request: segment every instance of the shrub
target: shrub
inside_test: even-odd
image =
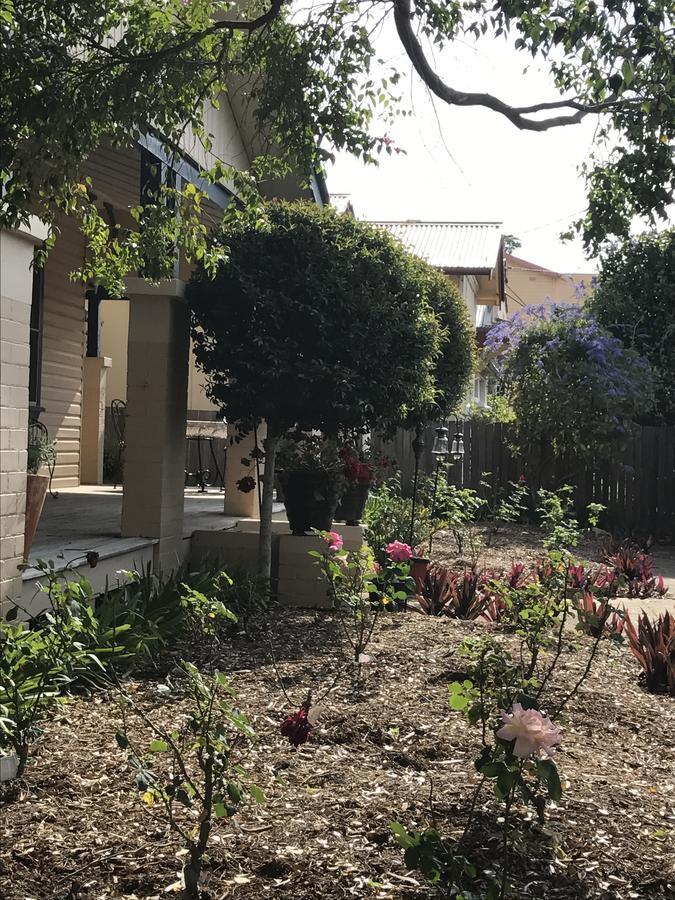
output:
[[[489,576],[470,569],[458,572],[439,565],[431,565],[427,571],[419,600],[421,608],[430,615],[445,615],[452,618],[471,620],[478,618],[485,609],[486,602],[485,587],[489,580]]]
[[[47,582],[40,588],[49,602],[48,610],[30,623],[12,624],[18,613],[17,608],[10,609],[5,620],[0,617],[0,746],[15,753],[18,758],[18,774],[23,775],[28,759],[30,748],[37,738],[53,704],[59,700],[70,685],[84,677],[88,679],[93,668],[100,671],[101,665],[91,649],[96,644],[97,624],[90,605],[91,588],[86,579],[70,580],[55,571],[53,565],[40,563]]]
[[[500,353],[501,375],[506,395],[516,416],[513,433],[518,450],[525,456],[539,455],[536,479],[552,459],[568,454],[575,460],[589,460],[609,456],[626,441],[635,418],[650,409],[652,394],[651,369],[646,360],[633,351],[625,348],[591,316],[574,307],[542,308],[528,308],[529,318],[523,318],[518,312],[506,322],[493,327],[486,338],[489,348]]]
[[[343,541],[337,532],[318,532],[325,545],[323,549],[309,552],[316,562],[328,586],[328,593],[344,634],[353,651],[353,659],[358,668],[362,665],[364,652],[371,638],[379,615],[384,610],[393,611],[399,601],[405,601],[415,587],[407,560],[412,552],[410,547],[399,542],[392,543],[385,551],[385,563],[380,567],[376,566],[372,552],[369,547],[362,547],[355,551],[342,551]]]
[[[120,701],[124,723],[116,738],[119,748],[129,751],[128,761],[135,774],[135,782],[144,803],[165,812],[168,827],[179,835],[187,852],[183,868],[184,897],[192,899],[199,897],[199,880],[214,820],[233,816],[247,795],[257,802],[264,802],[264,794],[250,779],[242,766],[248,749],[258,738],[248,720],[233,704],[234,693],[222,671],[206,676],[189,662],[182,662],[179,669],[180,680],[167,685],[167,693],[176,688],[190,704],[181,727],[170,731],[156,723],[125,694]],[[127,727],[127,712],[135,714],[150,731],[150,739],[144,749],[138,748]]]
[[[411,499],[402,497],[400,491],[400,482],[396,479],[389,479],[373,490],[367,500],[363,521],[367,529],[366,539],[373,552],[378,563],[385,564],[387,560],[385,549],[387,545],[396,540],[408,540],[410,536],[412,505]],[[432,525],[428,508],[423,505],[417,505],[415,511],[415,519],[413,533],[412,548],[417,549],[427,541],[432,531]]]
[[[675,618],[667,612],[654,623],[644,611],[639,617],[636,628],[630,617],[626,614],[625,629],[631,651],[642,667],[645,683],[649,691],[656,693],[668,693],[675,697]]]

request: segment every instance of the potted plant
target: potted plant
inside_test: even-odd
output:
[[[335,442],[324,439],[320,434],[296,431],[288,436],[279,446],[277,453],[278,474],[283,490],[286,512],[292,533],[296,535],[303,535],[313,529],[329,532],[344,484],[341,462]]]
[[[342,472],[344,479],[344,489],[336,511],[335,518],[351,526],[360,524],[371,488],[380,484],[392,468],[392,462],[386,457],[374,457],[371,453],[358,450],[352,446],[345,445],[341,448],[339,453],[342,464]]]
[[[45,466],[53,467],[56,457],[55,444],[46,434],[37,433],[31,428],[27,449],[27,471],[24,546],[24,560],[28,557],[41,515],[50,480],[50,475],[40,474],[41,469]]]

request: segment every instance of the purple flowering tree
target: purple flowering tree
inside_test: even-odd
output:
[[[554,458],[567,455],[580,462],[611,455],[629,436],[632,423],[651,408],[653,401],[653,381],[649,363],[601,327],[595,318],[577,307],[563,306],[545,308],[531,307],[492,328],[487,337],[487,346],[497,357],[505,393],[515,413],[514,444],[523,455],[539,461],[540,471]]]

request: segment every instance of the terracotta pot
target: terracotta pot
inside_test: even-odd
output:
[[[335,515],[336,521],[343,521],[348,525],[358,525],[363,515],[370,489],[370,484],[349,483],[345,489],[339,502]]]
[[[32,474],[27,474],[26,493],[25,528],[23,559],[27,559],[30,551],[40,518],[49,484],[49,476]]]
[[[415,582],[416,588],[418,593],[421,593],[424,583],[428,567],[430,563],[430,558],[416,557],[412,556],[410,560],[410,574]]]
[[[286,512],[291,530],[294,535],[304,535],[313,528],[326,532],[331,528],[338,499],[334,476],[326,471],[303,471],[287,472],[279,472],[279,479],[283,489]]]

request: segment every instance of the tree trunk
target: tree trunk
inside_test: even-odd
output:
[[[260,525],[258,555],[258,574],[267,578],[271,578],[272,517],[273,513],[273,493],[274,487],[276,454],[278,442],[278,436],[267,422],[267,435],[264,443],[265,457],[262,503],[260,513]]]

